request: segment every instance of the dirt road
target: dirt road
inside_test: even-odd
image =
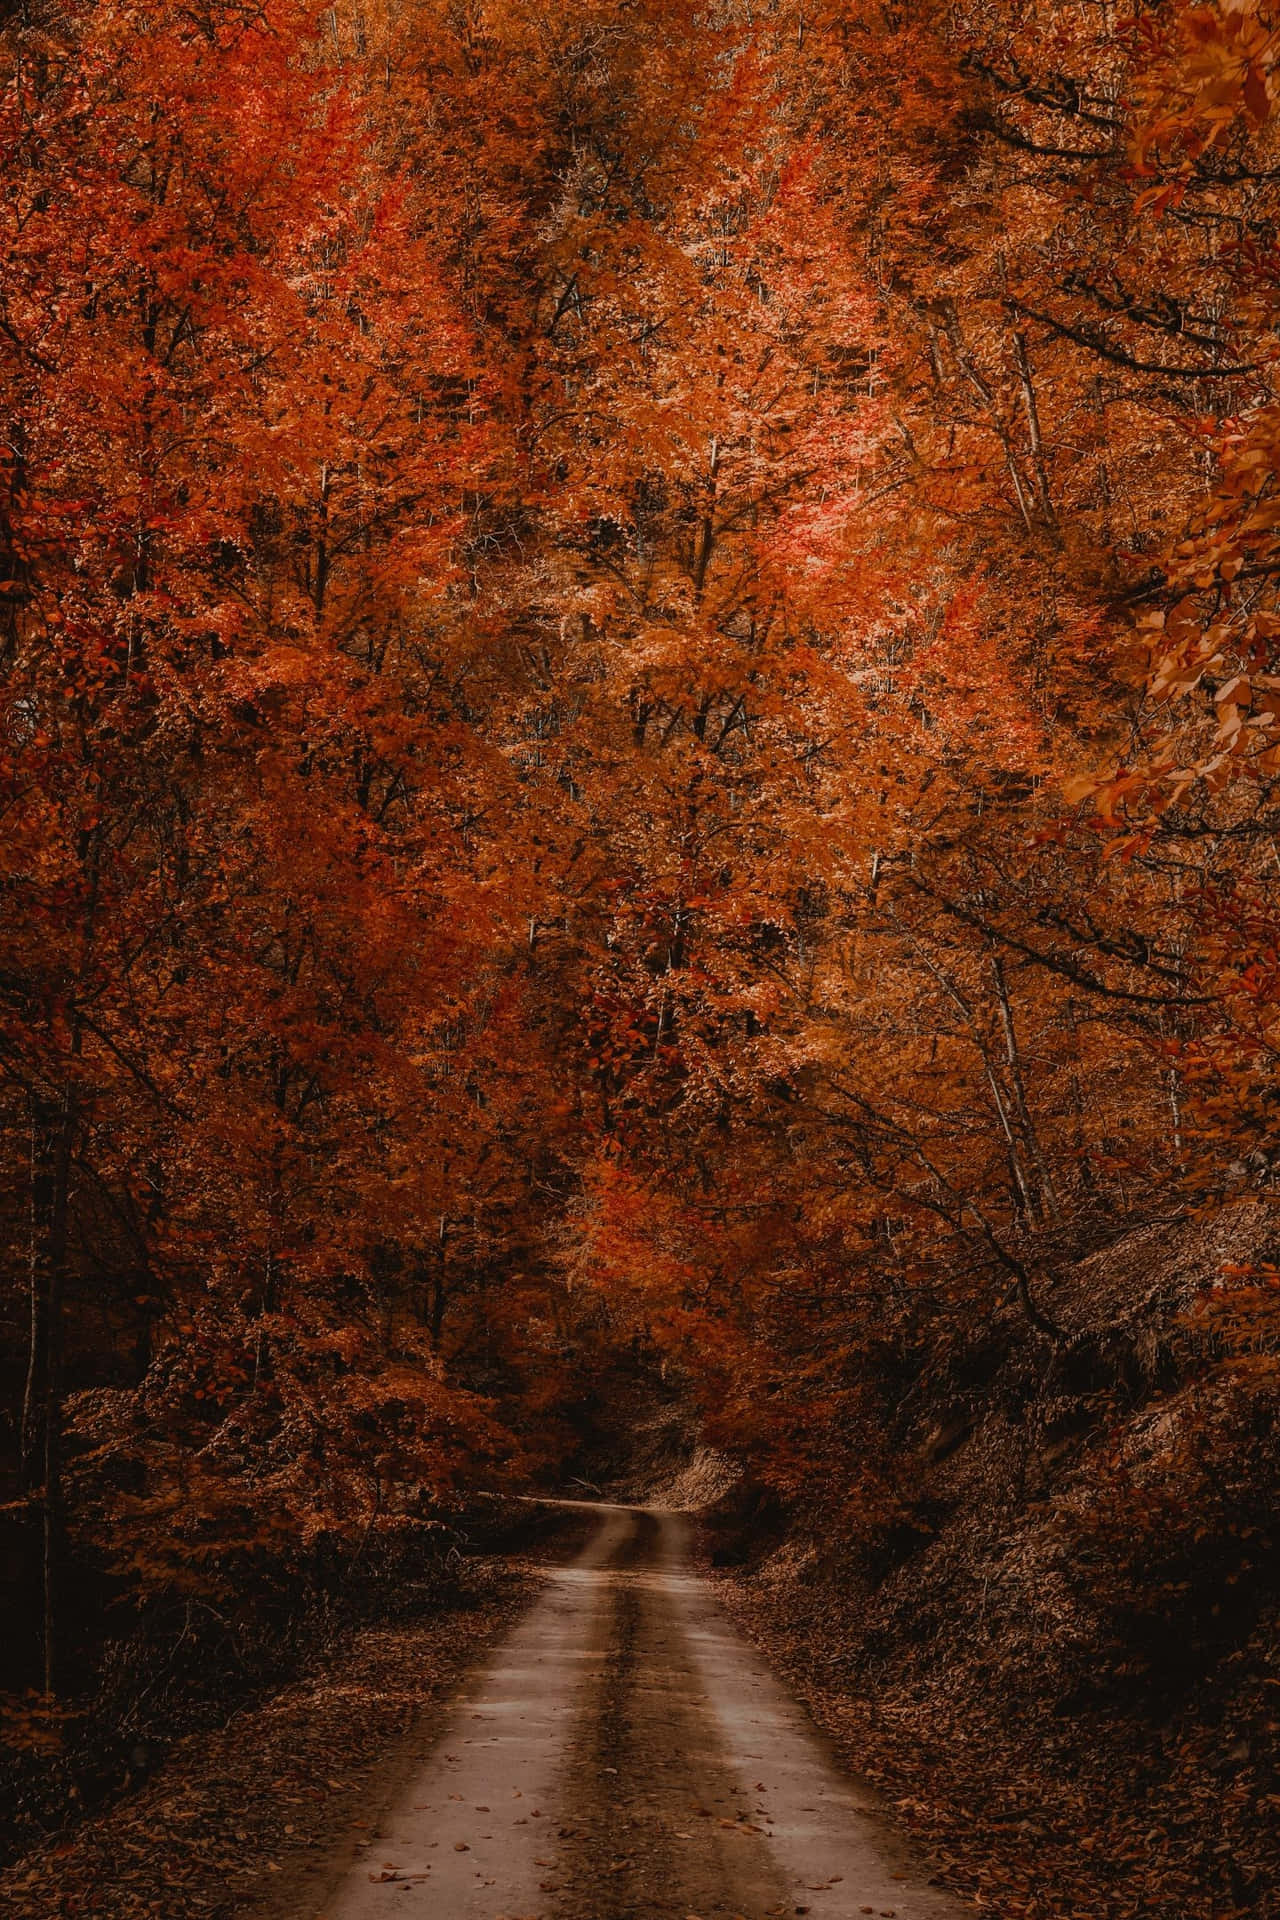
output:
[[[535,1920],[755,1920],[799,1913],[826,1920],[871,1914],[902,1920],[955,1920],[967,1910],[930,1887],[883,1826],[867,1793],[836,1770],[806,1718],[726,1621],[708,1584],[689,1568],[686,1525],[678,1516],[602,1506],[597,1534],[575,1564],[553,1575],[545,1594],[465,1691],[435,1751],[316,1913],[325,1920]]]

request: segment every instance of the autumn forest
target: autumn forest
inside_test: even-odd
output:
[[[709,1550],[740,1602],[858,1699],[874,1679],[1007,1782],[1032,1764],[1016,1740],[1072,1742],[1029,1892],[1005,1828],[989,1883],[935,1811],[922,1830],[964,1893],[1006,1917],[1275,1914],[1280,1586],[1280,491],[1280,19],[1255,0],[706,0],[148,0],[9,0],[0,10],[4,260],[0,289],[0,868],[0,1563],[7,1814],[21,1848],[58,1827],[49,1796],[111,1797],[76,1773],[127,1693],[255,1639],[279,1649],[306,1602],[426,1576],[512,1499],[624,1472],[638,1425],[728,1463]],[[971,1774],[924,1793],[928,1743],[908,1717],[910,1763],[888,1743],[878,1778],[903,1802],[977,1813]],[[1023,1733],[977,1725],[983,1689],[1004,1692]]]

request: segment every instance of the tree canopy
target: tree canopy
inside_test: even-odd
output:
[[[0,1008],[7,1506],[23,1592],[9,1687],[55,1692],[75,1671],[59,1625],[75,1567],[94,1566],[133,1595],[224,1592],[252,1568],[353,1562],[373,1538],[417,1536],[472,1495],[562,1471],[602,1379],[641,1343],[689,1382],[712,1435],[781,1495],[803,1494],[868,1542],[918,1516],[891,1406],[975,1334],[1065,1348],[1061,1270],[1127,1230],[1267,1190],[1278,1153],[1280,718],[1278,23],[1253,0],[1163,4],[542,0],[27,0],[3,9],[0,586],[3,674]],[[1229,1393],[1275,1393],[1275,1268],[1224,1276],[1202,1429]]]

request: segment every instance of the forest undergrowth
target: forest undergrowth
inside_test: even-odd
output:
[[[1066,1276],[1061,1304],[1078,1335],[1072,1358],[1048,1381],[1033,1350],[963,1354],[945,1399],[900,1411],[899,1443],[918,1453],[929,1520],[912,1540],[884,1541],[877,1556],[851,1554],[837,1524],[804,1503],[787,1509],[745,1482],[708,1512],[706,1542],[732,1613],[788,1677],[854,1770],[870,1778],[948,1884],[1003,1919],[1190,1920],[1273,1912],[1280,1879],[1280,1612],[1272,1579],[1233,1579],[1241,1536],[1260,1531],[1273,1490],[1268,1459],[1250,1457],[1239,1430],[1213,1454],[1214,1494],[1185,1497],[1176,1513],[1155,1497],[1143,1522],[1098,1527],[1098,1487],[1119,1471],[1156,1493],[1185,1398],[1203,1390],[1209,1370],[1184,1324],[1188,1307],[1224,1259],[1245,1257],[1268,1230],[1267,1211],[1248,1203],[1210,1226],[1147,1229],[1086,1260]]]
[[[309,1635],[291,1679],[279,1671],[261,1697],[225,1700],[223,1712],[208,1723],[172,1715],[151,1772],[113,1800],[62,1819],[52,1838],[31,1846],[0,1877],[5,1912],[31,1920],[71,1914],[114,1920],[226,1919],[251,1912],[255,1920],[289,1920],[316,1909],[332,1879],[376,1842],[380,1812],[404,1769],[431,1744],[455,1689],[528,1603],[542,1568],[511,1548],[500,1557],[475,1557],[445,1604],[400,1606],[371,1621]]]

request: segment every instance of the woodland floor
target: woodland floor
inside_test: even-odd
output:
[[[149,1785],[0,1874],[0,1911],[31,1920],[367,1920],[371,1914],[429,1912],[438,1920],[546,1913],[548,1920],[759,1920],[767,1914],[938,1920],[976,1910],[1007,1920],[1256,1920],[1277,1913],[1276,1804],[1248,1808],[1250,1842],[1241,1846],[1241,1787],[1215,1773],[1212,1728],[1177,1780],[1153,1790],[1139,1729],[1119,1724],[1090,1745],[1071,1727],[1056,1744],[969,1674],[896,1676],[860,1693],[847,1673],[850,1617],[785,1547],[766,1571],[707,1583],[686,1566],[683,1523],[615,1508],[585,1555],[547,1580],[546,1557],[564,1562],[572,1544],[469,1563],[463,1605],[427,1619],[355,1630],[270,1700],[237,1712],[220,1731],[182,1740]],[[1237,1899],[1222,1890],[1224,1853],[1249,1872]],[[780,1687],[727,1624],[717,1600],[766,1656]],[[881,1814],[881,1805],[918,1851],[916,1865]]]
[[[146,1787],[0,1874],[0,1910],[18,1920],[101,1916],[101,1920],[226,1920],[232,1915],[274,1920],[305,1905],[305,1888],[322,1885],[336,1851],[373,1828],[376,1813],[396,1781],[434,1737],[442,1710],[461,1674],[489,1648],[527,1604],[541,1571],[536,1562],[493,1558],[470,1562],[460,1606],[424,1619],[358,1629],[316,1659],[302,1676],[265,1702],[243,1709],[214,1734],[193,1734],[181,1742]]]
[[[943,1882],[997,1920],[1274,1920],[1280,1913],[1280,1794],[1246,1772],[1251,1743],[1234,1722],[1248,1701],[1252,1725],[1275,1725],[1278,1678],[1267,1676],[1266,1647],[1247,1647],[1235,1664],[1236,1699],[1213,1709],[1194,1696],[1173,1717],[1156,1724],[1118,1702],[1112,1711],[1054,1719],[1050,1702],[1022,1697],[954,1648],[951,1660],[923,1655],[886,1662],[871,1681],[854,1678],[860,1622],[848,1595],[826,1586],[784,1549],[762,1574],[723,1576],[716,1584],[722,1602],[831,1739],[836,1752],[874,1784],[914,1845],[935,1862]]]

